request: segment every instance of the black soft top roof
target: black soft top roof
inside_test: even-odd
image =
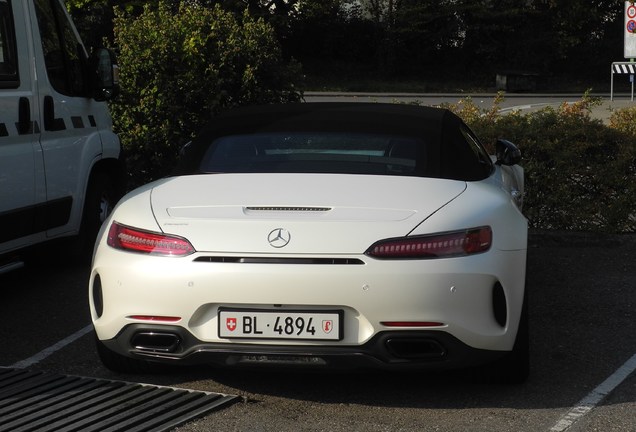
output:
[[[364,133],[392,135],[425,139],[437,149],[435,156],[439,158],[442,166],[446,166],[439,175],[445,178],[455,178],[465,180],[484,178],[483,167],[475,166],[474,156],[460,131],[462,120],[449,110],[423,106],[399,104],[346,102],[324,103],[315,103],[294,103],[244,107],[231,110],[215,116],[193,141],[180,162],[176,174],[185,174],[196,173],[198,164],[211,143],[224,136],[274,132],[319,132]]]
[[[399,134],[403,135],[422,136],[423,131],[429,134],[434,131],[440,132],[446,116],[453,123],[452,118],[459,119],[448,110],[414,105],[345,102],[341,103],[299,103],[256,106],[235,109],[216,116],[200,134],[208,139],[220,136],[242,133],[284,131],[345,132]]]

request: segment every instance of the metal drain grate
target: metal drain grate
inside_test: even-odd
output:
[[[238,401],[239,397],[212,393],[82,377],[60,375],[16,369],[0,368],[0,431],[22,432],[31,431],[127,431],[167,431],[190,420],[204,415]]]

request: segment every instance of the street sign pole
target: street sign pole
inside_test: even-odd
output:
[[[613,65],[612,63],[611,70],[611,76],[610,95],[610,101],[613,101],[613,96],[614,78],[614,72]]]
[[[630,75],[631,89],[631,100],[633,103],[634,99],[634,74],[632,74]],[[634,60],[633,58],[629,61],[633,64],[634,64]]]

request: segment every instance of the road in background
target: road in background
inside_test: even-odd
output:
[[[428,106],[438,106],[444,104],[454,104],[463,99],[470,97],[477,106],[486,110],[491,108],[496,95],[492,93],[475,94],[471,95],[465,94],[440,94],[398,93],[310,92],[305,92],[304,99],[308,102],[334,102],[345,101],[349,102],[416,103]],[[572,94],[532,94],[510,93],[504,95],[504,99],[500,104],[502,112],[509,112],[515,110],[519,110],[523,112],[533,111],[549,106],[557,108],[564,102],[571,103],[581,100],[582,95]],[[614,95],[614,100],[610,100],[609,95],[601,94],[592,94],[591,96],[601,98],[601,104],[592,108],[592,117],[606,121],[613,110],[629,107],[636,107],[636,102],[630,100],[630,96],[624,94]]]

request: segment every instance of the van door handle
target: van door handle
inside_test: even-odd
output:
[[[30,102],[27,97],[19,97],[19,115],[17,127],[19,135],[23,135],[31,133],[31,115]]]

